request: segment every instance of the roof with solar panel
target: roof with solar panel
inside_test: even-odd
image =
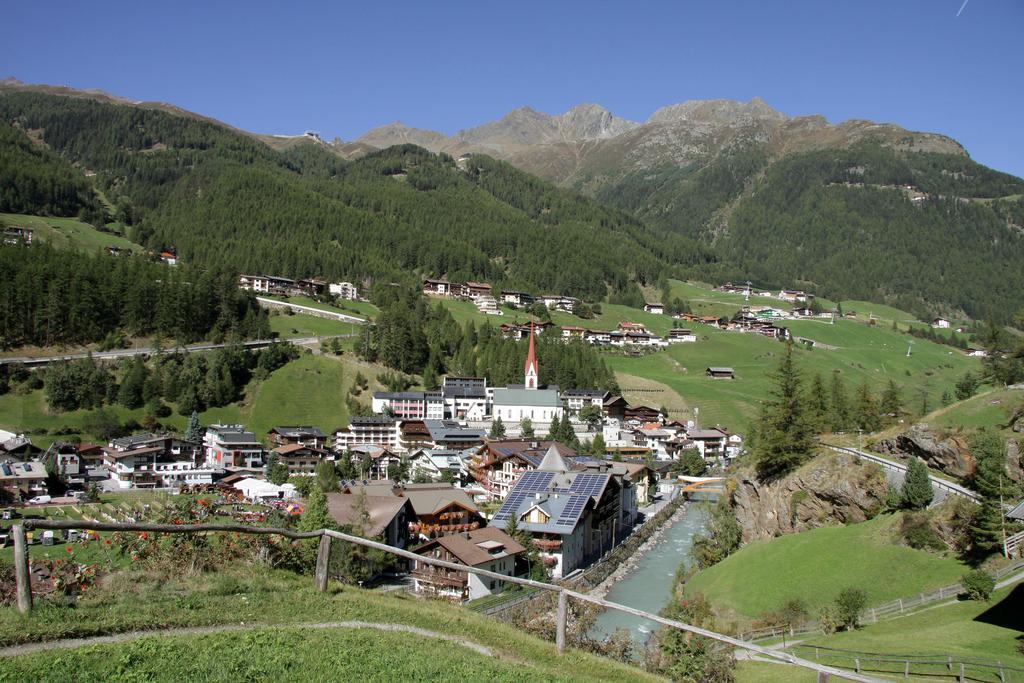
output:
[[[524,472],[492,520],[492,525],[505,529],[511,517],[516,516],[518,527],[534,532],[545,532],[563,534],[571,534],[578,524],[589,503],[598,504],[606,489],[612,474],[572,471],[572,466],[552,445],[536,470]],[[549,519],[546,523],[528,522],[521,518],[534,507],[539,507]]]

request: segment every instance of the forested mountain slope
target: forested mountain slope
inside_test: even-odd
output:
[[[715,247],[721,259],[703,270],[708,280],[753,279],[760,285],[799,286],[835,298],[866,298],[907,308],[922,316],[941,312],[1009,320],[1024,300],[1024,228],[1024,180],[975,164],[957,142],[941,135],[909,131],[895,125],[853,120],[831,125],[820,116],[788,117],[756,98],[747,103],[724,100],[690,101],[662,108],[641,124],[621,120],[596,105],[584,105],[556,117],[522,108],[496,121],[447,137],[418,130],[418,138],[433,149],[454,154],[481,151],[627,211],[654,228],[688,236]],[[393,126],[376,130],[362,142],[380,147],[401,139],[408,129]]]
[[[572,294],[597,299],[653,281],[684,266],[712,260],[711,252],[684,236],[652,229],[627,214],[554,186],[492,159],[479,157],[460,167],[452,158],[409,145],[388,149],[349,163],[319,143],[294,144],[277,152],[254,138],[208,121],[130,105],[28,92],[0,93],[0,119],[25,139],[30,130],[56,164],[91,172],[97,185],[114,204],[117,218],[132,226],[134,239],[153,248],[174,246],[185,263],[295,276],[406,279],[430,275],[483,279],[496,284]]]

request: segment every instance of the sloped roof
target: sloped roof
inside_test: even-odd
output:
[[[495,406],[525,406],[548,407],[560,407],[561,403],[558,392],[550,389],[542,389],[530,390],[518,388],[504,387],[506,388],[495,388],[493,394]]]
[[[566,472],[570,471],[571,467],[561,456],[553,443],[549,448],[537,469],[543,471]]]
[[[407,498],[400,498],[392,495],[384,496],[365,496],[366,507],[370,517],[370,528],[363,530],[367,537],[376,537],[382,533],[403,508],[412,506]],[[329,493],[326,497],[330,516],[341,525],[346,526],[355,524],[358,520],[357,508],[357,494]]]
[[[459,562],[468,566],[478,566],[500,557],[518,554],[524,552],[525,548],[500,529],[493,527],[486,527],[468,532],[444,536],[429,542],[413,550],[420,554],[439,544],[450,552]],[[503,552],[492,555],[487,548],[496,547],[496,543],[504,547]]]

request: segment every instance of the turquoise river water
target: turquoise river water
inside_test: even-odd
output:
[[[689,504],[685,517],[668,528],[658,544],[646,551],[634,569],[612,586],[605,599],[656,614],[667,605],[671,597],[675,574],[680,565],[684,563],[689,567],[690,559],[689,552],[694,535],[703,530],[706,518],[706,508],[704,504],[694,502]],[[649,620],[614,610],[608,610],[597,619],[592,636],[606,636],[621,628],[629,630],[637,641],[644,642],[657,625]]]

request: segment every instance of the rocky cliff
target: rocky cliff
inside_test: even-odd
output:
[[[976,465],[970,453],[965,435],[956,434],[947,436],[923,423],[914,425],[898,436],[880,441],[871,446],[871,450],[884,455],[896,456],[901,458],[920,457],[929,467],[963,480],[969,479],[973,474]]]
[[[870,518],[882,508],[888,491],[885,475],[880,467],[846,454],[828,453],[817,457],[783,479],[767,483],[759,481],[752,469],[739,471],[732,499],[734,510],[742,527],[744,542],[812,529],[830,524],[862,522]]]

